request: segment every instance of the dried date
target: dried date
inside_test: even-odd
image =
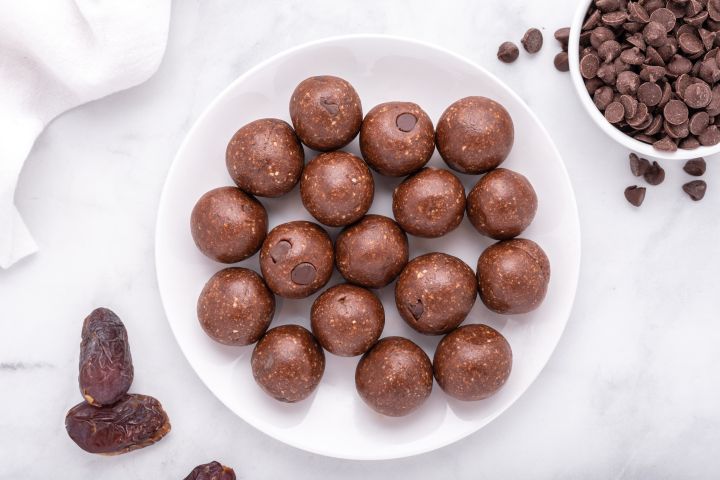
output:
[[[236,476],[233,469],[225,466],[216,461],[214,461],[209,463],[197,466],[192,471],[184,480],[235,480]]]
[[[169,420],[159,401],[152,397],[138,394],[130,394],[125,396],[112,406],[96,407],[84,402],[75,406],[68,411],[65,423],[68,434],[79,447],[88,452],[110,455],[120,454],[151,445],[165,436],[171,429]]]
[[[79,382],[82,395],[88,403],[94,406],[112,405],[126,394],[133,380],[134,371],[129,346],[127,332],[120,318],[111,310],[104,308],[97,308],[84,320],[80,350],[79,375]]]

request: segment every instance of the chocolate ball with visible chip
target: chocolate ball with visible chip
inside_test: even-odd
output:
[[[359,132],[363,118],[361,101],[356,91],[350,83],[339,77],[325,75],[311,77],[304,80],[297,86],[292,95],[289,107],[291,119],[297,135],[303,143],[314,150],[323,151],[335,150],[343,147],[352,141]]]
[[[431,119],[417,104],[409,102],[388,102],[376,106],[368,112],[363,122],[360,134],[360,146],[363,157],[370,167],[384,175],[397,177],[407,175],[416,171],[424,166],[430,159],[434,151],[434,129]]]
[[[499,166],[508,156],[512,148],[514,140],[514,128],[512,119],[506,109],[498,103],[488,98],[477,96],[470,96],[457,101],[448,107],[441,116],[437,126],[436,143],[441,156],[451,168],[462,173],[475,174],[483,173]]]
[[[341,284],[330,288],[317,297],[311,308],[311,324],[313,333],[323,348],[336,355],[343,356],[354,356],[363,354],[378,340],[384,328],[385,318],[383,305],[376,295],[364,288],[348,284]]]
[[[342,151],[322,153],[310,161],[303,172],[300,184],[300,189],[303,205],[313,217],[323,224],[334,227],[348,225],[360,219],[368,210],[373,202],[374,192],[374,182],[371,172],[363,160],[352,154]]]
[[[203,330],[215,341],[227,345],[243,346],[257,342],[270,325],[275,311],[275,297],[258,274],[246,268],[226,268],[213,275],[202,290],[197,305],[197,316]]]
[[[433,379],[432,365],[426,353],[412,341],[401,337],[388,337],[381,340],[363,356],[358,364],[355,375],[356,388],[363,401],[375,411],[386,416],[398,417],[407,415],[417,410],[426,400],[432,391]]]
[[[512,367],[512,351],[510,345],[502,334],[487,325],[473,324],[460,327],[444,337],[438,345],[433,360],[434,375],[441,389],[451,397],[464,401],[482,400],[491,396],[501,389],[509,377]]]
[[[405,232],[419,237],[434,238],[442,236],[457,228],[463,219],[466,202],[464,188],[460,180],[452,173],[443,169],[426,168],[409,177],[396,187],[393,193],[392,209],[395,218]]]
[[[524,231],[534,219],[538,205],[537,196],[530,182],[522,174],[503,168],[499,168],[488,173],[480,179],[470,192],[467,199],[467,208],[468,218],[476,229],[482,234],[498,240],[503,240],[515,237]]]
[[[267,213],[262,204],[236,187],[220,187],[207,192],[198,201],[191,212],[191,234],[196,245],[201,252],[213,260],[224,263],[234,263],[245,259],[257,252],[266,236],[268,220]]]
[[[316,292],[328,282],[332,273],[334,257],[332,241],[326,231],[316,224],[305,221],[294,221],[279,225],[270,231],[262,246],[260,253],[260,268],[269,288],[277,295],[287,298],[304,298]]]
[[[411,260],[401,273],[395,286],[395,300],[398,311],[403,319],[414,329],[422,334],[437,335],[448,333],[463,322],[474,305],[477,295],[477,286],[475,274],[472,269],[459,258],[443,253],[429,253]]]
[[[529,312],[537,308],[545,298],[550,278],[550,266],[548,258],[540,246],[531,240],[523,239],[514,239],[499,242],[487,248],[479,257],[477,268],[478,291],[481,299],[488,309],[500,314],[520,314]]]
[[[298,183],[304,164],[304,150],[292,127],[283,120],[268,118],[254,121],[240,128],[231,139],[226,150],[226,166],[234,182],[245,192],[262,197],[277,197],[289,192]]]
[[[378,215],[367,215],[358,222],[344,229],[338,236],[335,243],[336,255],[336,266],[344,278],[351,283],[370,288],[380,288],[386,286],[396,278],[407,263],[409,255],[409,248],[407,236],[397,223],[386,217]]]
[[[283,325],[269,330],[256,345],[251,357],[251,366],[254,378],[260,387],[269,395],[279,401],[290,403],[298,402],[308,397],[316,388],[320,382],[325,368],[325,357],[321,347],[311,333],[306,329],[298,325]]]

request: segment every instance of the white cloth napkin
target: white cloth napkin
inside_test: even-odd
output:
[[[19,259],[36,251],[37,247],[14,205],[14,193],[22,166],[37,137],[54,117],[76,106],[144,82],[157,70],[166,47],[170,14],[170,0],[0,0],[0,268],[7,268]]]

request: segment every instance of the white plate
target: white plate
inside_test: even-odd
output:
[[[571,310],[579,271],[580,231],[574,195],[565,167],[549,135],[523,101],[499,80],[472,62],[439,48],[414,41],[384,36],[365,35],[334,38],[307,44],[274,56],[238,78],[212,103],[190,131],[172,164],[160,203],[156,239],[156,266],[162,299],[171,328],[187,359],[211,391],[231,410],[258,429],[283,442],[318,454],[351,459],[387,459],[414,455],[448,445],[480,429],[513,404],[539,374],[559,340]],[[467,404],[448,398],[435,383],[432,395],[419,411],[401,419],[380,416],[363,404],[354,387],[354,371],[358,358],[340,358],[328,353],[325,375],[315,394],[299,404],[281,404],[266,396],[253,381],[249,363],[252,347],[226,347],[213,342],[201,329],[195,315],[196,298],[209,277],[224,266],[205,258],[195,247],[190,235],[189,216],[194,203],[206,190],[232,183],[225,168],[224,155],[227,141],[240,126],[259,117],[278,117],[289,121],[288,102],[294,87],[305,77],[329,73],[349,80],[360,94],[365,112],[380,102],[396,100],[416,101],[435,122],[450,103],[467,95],[483,95],[501,102],[513,117],[516,132],[514,149],[504,165],[528,176],[539,196],[539,210],[533,223],[523,235],[538,242],[548,254],[553,272],[546,300],[534,313],[518,316],[501,316],[490,313],[478,300],[466,323],[487,323],[505,334],[514,352],[513,372],[504,388],[492,398]],[[479,235],[465,218],[461,227],[443,238],[431,240],[410,237],[411,257],[433,251],[442,251],[458,256],[474,268],[480,252],[492,242]],[[422,346],[431,357],[439,337],[421,336],[410,329],[397,314],[392,285],[379,292],[387,314],[384,335],[404,335]],[[313,220],[302,206],[297,188],[281,199],[260,199],[269,212],[270,227],[295,219]],[[309,310],[315,295],[305,300],[278,300],[273,326],[295,322],[309,328]],[[400,180],[376,176],[376,197],[370,212],[391,216],[391,191]],[[239,264],[258,270],[257,256]],[[466,189],[470,189],[478,177],[462,176]],[[445,166],[436,151],[430,165]],[[357,139],[347,149],[358,155]],[[336,271],[329,285],[342,281]],[[338,229],[329,229],[334,238]]]

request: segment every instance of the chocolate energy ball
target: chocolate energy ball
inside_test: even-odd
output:
[[[396,222],[386,217],[378,215],[367,215],[358,222],[344,229],[338,236],[335,243],[336,253],[336,266],[346,280],[355,284],[370,288],[380,288],[386,286],[396,278],[407,263],[409,255],[409,248],[407,236]]]
[[[235,183],[244,191],[254,195],[265,197],[277,197],[289,192],[299,180],[304,164],[304,151],[292,127],[287,123],[278,119],[269,118],[254,121],[240,128],[231,139],[226,150],[226,163],[228,171]]]
[[[261,277],[253,271],[245,268],[226,268],[213,275],[202,290],[197,305],[197,316],[204,331],[215,341],[228,345],[244,346],[257,342],[270,325],[275,309],[275,298]]]
[[[463,219],[466,203],[464,187],[459,179],[453,174],[447,170],[432,168],[425,168],[405,180],[394,189],[393,196],[392,209],[395,218],[405,232],[421,237],[432,238],[443,236],[458,227]]]
[[[506,109],[498,103],[488,98],[477,96],[470,96],[457,101],[448,107],[443,113],[437,125],[436,138],[437,147],[442,157],[451,168],[460,172],[470,174],[480,174],[495,168],[505,160],[511,151],[514,140],[514,128],[512,119]]]
[[[271,290],[277,295],[287,298],[304,298],[319,290],[329,281],[332,273],[334,257],[332,242],[326,231],[316,224],[305,221],[295,221],[279,225],[271,230],[262,246],[260,253],[260,266],[262,274]]]
[[[467,199],[467,211],[469,219],[475,228],[482,234],[498,240],[503,240],[515,237],[524,231],[533,220],[537,210],[538,202],[536,194],[532,186],[525,176],[503,168],[499,168],[488,173],[480,179],[470,192]]]
[[[409,262],[400,275],[395,286],[395,302],[400,315],[411,327],[421,333],[435,335],[444,334],[452,330],[462,323],[474,305],[477,295],[477,287],[475,274],[471,268],[461,260],[453,256],[442,253],[430,253],[416,258]]]
[[[348,144],[359,132],[363,118],[361,102],[357,93],[350,83],[340,78],[326,75],[311,77],[303,81],[297,86],[292,95],[289,106],[291,119],[296,132],[302,143],[315,150],[322,151],[329,151],[341,148]]]
[[[424,166],[430,159],[435,149],[434,140],[434,130],[432,122],[428,115],[416,104],[409,102],[388,102],[376,106],[368,113],[363,121],[360,133],[360,146],[363,157],[373,169],[384,175],[397,177],[407,175],[416,171]]]
[[[477,269],[477,278],[480,297],[484,304],[492,311],[502,314],[520,314],[529,312],[537,308],[542,302],[546,294],[550,277],[550,266],[548,258],[544,252],[535,242],[525,239],[514,239],[499,242],[487,248],[479,257]]]
[[[509,344],[502,334],[487,325],[473,324],[463,326],[455,330],[442,339],[436,350],[433,361],[434,375],[443,391],[454,398],[465,401],[481,400],[493,395],[506,383],[512,368],[512,352]]]
[[[355,379],[357,391],[365,403],[379,413],[389,416],[398,417],[407,415],[418,409],[430,395],[433,383],[432,365],[426,353],[412,341],[401,337],[388,337],[381,340],[361,358],[356,370]]]
[[[330,288],[317,297],[311,308],[311,324],[313,333],[321,345],[331,353],[341,356],[354,356],[363,354],[377,341],[383,331],[385,320],[383,305],[376,295],[364,288],[348,284],[341,284]]]
[[[374,181],[371,173],[364,161],[356,156],[342,151],[336,151],[321,154],[310,161],[303,173],[300,184],[301,198],[306,209],[320,222],[326,225],[335,227],[348,225],[360,219],[369,209],[372,204],[374,195]]]
[[[298,325],[283,325],[269,330],[256,345],[251,357],[251,364],[253,375],[257,383],[267,394],[280,401],[291,403],[300,401],[308,397],[316,388],[320,382],[324,372],[325,364],[325,358],[322,348],[308,330]]]
[[[201,252],[213,260],[224,263],[234,263],[245,259],[257,252],[266,236],[268,220],[267,213],[262,204],[236,187],[221,187],[212,190],[203,195],[198,201],[192,211],[191,218],[191,232],[195,243]]]

